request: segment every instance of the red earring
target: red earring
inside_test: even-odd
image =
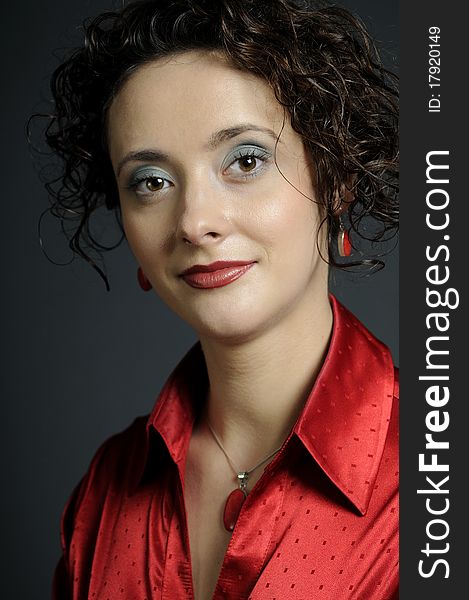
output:
[[[347,257],[351,255],[352,248],[349,231],[345,230],[341,219],[339,219],[339,227],[340,227],[338,235],[338,250],[339,256],[343,257]]]
[[[152,289],[152,285],[145,275],[141,267],[138,267],[137,274],[138,281],[140,286],[144,291],[148,291]]]

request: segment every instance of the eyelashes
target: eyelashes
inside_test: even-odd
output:
[[[223,173],[231,169],[234,174],[244,179],[257,176],[262,169],[272,156],[266,149],[256,145],[244,145],[237,149],[231,154],[227,158],[224,162]],[[239,167],[238,171],[235,167]]]
[[[174,185],[169,175],[165,172],[154,167],[145,167],[145,168],[137,170],[131,177],[125,188],[128,190],[144,196],[153,194]]]
[[[228,155],[222,164],[221,169],[223,175],[234,181],[246,181],[259,175],[264,171],[273,154],[266,149],[256,144],[243,144]],[[125,189],[144,199],[151,199],[155,196],[163,194],[175,185],[172,177],[165,171],[159,168],[150,166],[137,169],[130,177],[125,187]]]

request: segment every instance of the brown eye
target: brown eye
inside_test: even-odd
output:
[[[132,175],[130,181],[125,188],[141,199],[152,199],[159,198],[161,191],[161,195],[167,192],[169,188],[174,187],[174,184],[170,178],[170,176],[166,177],[164,173],[155,172],[156,169],[152,167],[148,167],[139,171]]]
[[[160,177],[151,177],[145,180],[145,187],[146,187],[148,191],[153,192],[163,189],[164,183],[164,179]]]
[[[242,171],[245,172],[249,172],[253,170],[257,165],[257,161],[256,157],[252,156],[246,156],[239,159],[239,165]]]
[[[255,176],[262,174],[272,157],[271,153],[262,147],[250,144],[246,144],[238,148],[230,154],[224,161],[229,164],[222,172],[229,177],[234,180],[238,180],[244,182]]]

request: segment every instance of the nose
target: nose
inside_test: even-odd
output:
[[[177,238],[186,244],[192,244],[197,246],[217,243],[226,237],[230,229],[230,221],[227,214],[223,194],[216,190],[214,185],[200,180],[185,184],[180,202],[180,210],[176,232]]]

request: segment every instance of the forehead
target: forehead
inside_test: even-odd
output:
[[[108,114],[108,129],[110,145],[140,145],[156,135],[158,139],[176,141],[178,136],[188,142],[187,135],[189,131],[193,137],[242,122],[251,122],[280,131],[284,120],[284,111],[267,82],[251,73],[236,68],[220,53],[201,51],[191,51],[150,62],[139,67],[124,84],[112,102]]]

